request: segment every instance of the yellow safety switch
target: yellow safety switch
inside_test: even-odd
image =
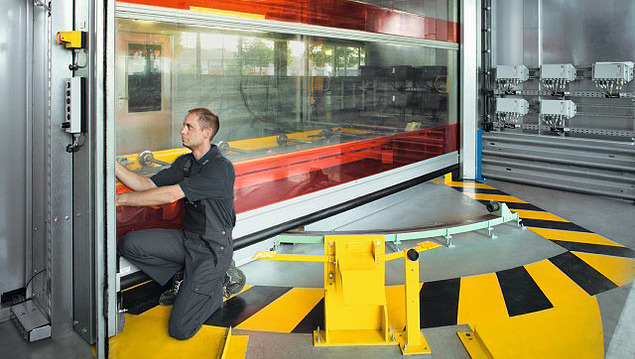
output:
[[[66,48],[75,49],[85,48],[87,43],[87,32],[83,31],[71,31],[65,32],[61,31],[56,34],[56,41],[61,45],[63,44]]]

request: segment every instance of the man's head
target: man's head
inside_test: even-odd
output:
[[[193,149],[202,145],[210,144],[219,129],[219,120],[217,116],[207,108],[196,108],[189,111],[185,117],[181,131],[181,137],[183,145],[188,148]]]

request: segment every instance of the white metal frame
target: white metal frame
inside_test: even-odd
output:
[[[477,103],[478,87],[477,68],[479,55],[478,44],[480,33],[479,21],[480,17],[480,0],[462,0],[461,8],[460,45],[460,104],[461,144],[460,150],[461,158],[461,175],[463,179],[476,179],[477,157],[477,143],[476,136],[478,125],[478,108]]]

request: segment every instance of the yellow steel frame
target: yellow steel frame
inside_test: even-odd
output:
[[[347,346],[370,345],[391,345],[389,334],[386,297],[384,288],[385,278],[385,263],[383,259],[385,251],[384,239],[382,235],[351,235],[349,236],[325,236],[324,248],[326,259],[324,267],[325,307],[325,328],[323,332],[318,328],[313,335],[314,346]]]
[[[420,242],[413,248],[385,255],[385,235],[325,235],[324,240],[324,255],[281,254],[274,251],[258,251],[253,258],[286,261],[319,261],[324,263],[325,328],[318,328],[313,334],[314,346],[356,346],[399,345],[403,355],[432,353],[420,329],[419,284],[419,271],[418,256],[414,259],[408,257],[408,251],[418,252],[442,246],[435,242],[428,241]],[[403,258],[405,267],[406,330],[397,332],[389,327],[385,283],[385,261]]]

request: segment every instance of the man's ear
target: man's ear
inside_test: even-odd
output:
[[[210,138],[210,142],[211,142],[212,130],[210,127],[208,127],[204,129],[204,134],[205,132],[206,137],[209,137]]]

